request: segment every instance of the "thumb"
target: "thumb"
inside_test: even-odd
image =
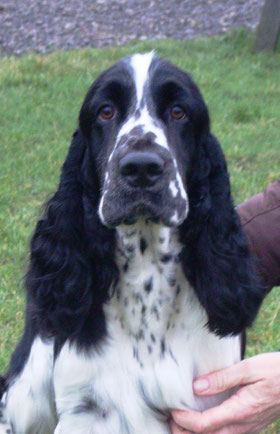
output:
[[[246,359],[228,368],[213,372],[213,373],[199,377],[193,382],[193,387],[195,394],[200,395],[214,395],[237,386],[253,383],[259,380],[254,369],[251,369],[251,363],[250,359]]]

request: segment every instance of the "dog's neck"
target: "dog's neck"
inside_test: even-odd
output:
[[[181,286],[185,280],[182,276],[182,272],[179,260],[179,255],[181,247],[177,240],[177,230],[148,222],[141,221],[134,225],[121,227],[117,229],[118,244],[116,258],[120,273],[119,281],[115,289],[110,302],[110,309],[112,316],[118,321],[122,328],[135,342],[137,349],[144,345],[148,352],[153,350],[157,341],[159,351],[164,350],[164,336],[169,329],[175,328],[176,318],[180,311],[182,301],[181,297],[183,292]]]
[[[172,274],[176,269],[179,261],[179,255],[181,247],[177,240],[177,229],[164,226],[144,220],[139,220],[135,225],[119,227],[117,231],[118,246],[117,255],[117,261],[121,274],[125,276],[131,274],[138,278],[144,272],[143,267],[148,267],[152,265],[157,269],[160,274],[164,274],[169,281],[173,283]]]

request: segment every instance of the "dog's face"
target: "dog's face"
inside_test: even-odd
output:
[[[199,136],[209,123],[207,109],[196,86],[188,75],[168,62],[149,53],[144,55],[137,54],[122,60],[101,75],[89,90],[82,108],[80,116],[81,128],[88,140],[89,153],[96,164],[101,192],[99,207],[99,215],[103,224],[113,227],[123,224],[133,224],[140,216],[170,226],[179,226],[187,216],[189,207],[187,182],[188,172],[198,140]]]

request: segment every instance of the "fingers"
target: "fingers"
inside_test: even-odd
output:
[[[204,376],[202,376],[195,380],[193,384],[194,392],[198,395],[214,395],[237,386],[239,386],[254,383],[266,377],[275,375],[275,370],[280,370],[280,353],[269,353],[265,354],[262,354],[242,361],[228,368],[223,369]]]
[[[198,395],[214,395],[237,386],[239,386],[251,383],[257,381],[258,379],[254,374],[254,372],[251,368],[249,359],[245,359],[237,364],[219,371],[216,371],[206,376],[202,376],[195,380],[193,384],[194,392]]]
[[[241,424],[243,425],[235,424],[231,424],[226,426],[216,429],[218,430],[212,430],[212,428],[209,428],[204,431],[200,431],[206,434],[259,434],[261,431],[261,427],[257,427],[252,424]],[[170,425],[171,430],[172,434],[196,434],[200,432],[198,431],[190,431],[180,427],[173,421],[172,421]]]
[[[193,434],[189,431],[185,430],[177,425],[173,420],[170,424],[172,434]]]
[[[172,416],[176,424],[183,428],[189,432],[201,433],[213,431],[220,429],[226,426],[234,423],[238,417],[243,418],[243,410],[238,403],[236,396],[232,396],[232,397],[218,406],[207,410],[203,412],[191,411],[193,410],[181,411],[177,410],[172,412]],[[184,432],[186,431],[178,431],[178,433]]]

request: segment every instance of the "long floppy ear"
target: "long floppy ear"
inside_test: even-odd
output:
[[[96,341],[105,331],[105,323],[103,315],[102,304],[107,298],[109,288],[116,276],[116,267],[114,263],[114,244],[115,240],[114,231],[108,229],[101,224],[97,212],[99,197],[99,187],[93,163],[89,161],[88,152],[85,139],[81,131],[77,130],[74,136],[65,162],[63,166],[59,186],[57,191],[47,204],[44,216],[38,223],[31,244],[31,259],[26,281],[29,302],[32,306],[33,315],[37,324],[38,330],[46,336],[55,336],[59,339],[63,340],[67,338],[74,339],[79,335],[79,342],[85,344]]]
[[[260,306],[263,296],[263,292],[257,281],[253,263],[245,236],[243,233],[239,219],[234,207],[230,192],[230,186],[226,163],[220,146],[214,136],[207,132],[204,136],[194,158],[193,169],[188,181],[188,190],[190,202],[190,212],[188,218],[181,228],[181,240],[184,246],[182,253],[183,268],[186,275],[196,292],[200,302],[206,310],[208,317],[208,326],[210,330],[221,336],[231,335],[239,333],[252,323]]]

